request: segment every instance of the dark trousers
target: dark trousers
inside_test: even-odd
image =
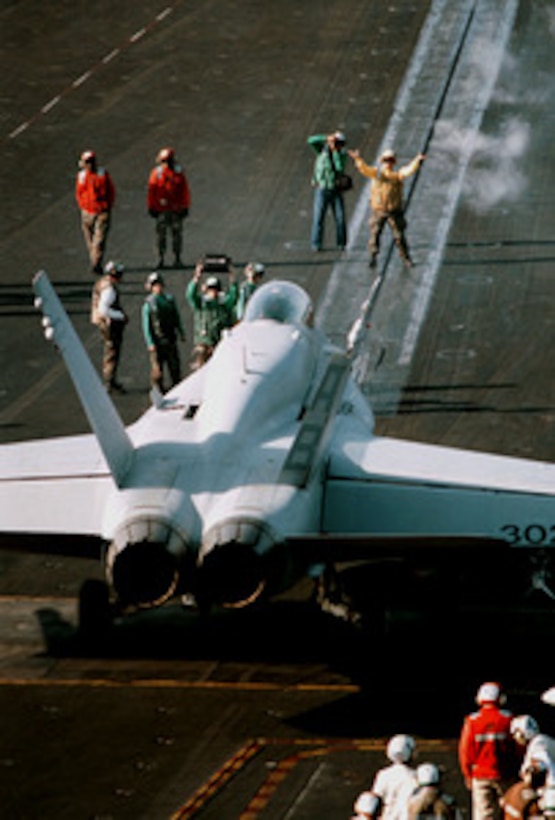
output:
[[[152,385],[157,387],[162,392],[164,392],[163,378],[165,366],[169,371],[172,387],[181,380],[181,368],[178,347],[176,342],[156,342],[154,350],[149,351],[151,370],[151,381]]]

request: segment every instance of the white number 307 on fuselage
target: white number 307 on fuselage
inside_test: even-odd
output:
[[[261,287],[250,300],[244,320],[227,332],[209,362],[163,396],[153,395],[153,405],[137,422],[125,428],[44,271],[33,280],[46,334],[62,354],[92,429],[92,434],[3,445],[0,449],[0,531],[11,546],[17,546],[17,535],[59,537],[59,552],[80,554],[80,535],[92,539],[104,564],[112,605],[122,612],[157,606],[177,595],[193,596],[202,605],[244,606],[293,584],[303,572],[316,575],[333,562],[412,556],[428,548],[460,550],[500,546],[549,554],[555,536],[555,466],[551,464],[410,442],[375,436],[372,412],[351,376],[351,363],[360,335],[345,352],[330,344],[312,322],[312,305],[306,292],[292,282],[272,281]]]

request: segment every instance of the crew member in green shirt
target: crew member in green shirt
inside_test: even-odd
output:
[[[162,276],[158,272],[154,272],[149,275],[145,286],[149,292],[142,309],[142,323],[143,333],[149,354],[151,370],[151,384],[164,393],[164,367],[168,368],[172,387],[181,380],[181,367],[177,339],[185,340],[185,335],[179,311],[174,297],[165,291],[165,284]]]
[[[236,308],[236,317],[239,322],[244,316],[247,303],[260,284],[265,273],[265,267],[262,263],[250,262],[244,267],[244,279],[239,286],[238,300]]]
[[[342,192],[338,185],[338,178],[343,175],[348,156],[345,147],[346,139],[344,134],[338,131],[328,135],[318,134],[308,137],[308,144],[317,155],[314,164],[312,183],[314,190],[313,215],[311,238],[311,246],[314,251],[322,250],[325,217],[328,207],[332,209],[334,215],[336,231],[336,242],[339,249],[344,249],[347,243],[347,236],[344,201]]]
[[[223,289],[220,278],[215,275],[209,275],[205,282],[201,285],[201,281],[204,271],[203,262],[198,262],[194,274],[186,289],[186,298],[193,311],[194,321],[194,346],[191,364],[191,369],[195,370],[202,366],[210,357],[219,341],[223,330],[232,326],[235,319],[234,311],[238,298],[238,289],[231,266],[227,271],[229,278],[229,285],[228,289]]]

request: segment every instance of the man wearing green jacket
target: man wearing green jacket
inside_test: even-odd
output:
[[[201,286],[200,281],[204,271],[203,263],[199,262],[196,267],[193,277],[186,288],[186,298],[193,311],[194,321],[194,346],[191,364],[191,369],[195,370],[202,366],[210,357],[219,341],[223,330],[232,326],[235,318],[234,311],[238,298],[238,290],[231,267],[228,271],[229,277],[229,286],[227,290],[223,290],[220,278],[211,274]]]
[[[327,135],[314,135],[308,138],[308,143],[317,155],[315,160],[312,181],[314,191],[313,218],[311,238],[311,246],[314,251],[320,251],[322,247],[325,214],[328,208],[332,209],[335,221],[337,246],[341,249],[345,248],[347,241],[344,203],[342,191],[337,187],[337,180],[344,172],[347,156],[345,145],[346,140],[342,131]]]
[[[149,354],[151,369],[151,384],[164,393],[163,379],[165,366],[169,371],[172,386],[178,383],[181,379],[180,359],[177,342],[178,337],[184,342],[185,336],[179,311],[174,297],[164,290],[165,283],[161,275],[156,271],[149,275],[145,286],[150,292],[143,305],[142,314],[142,329]]]

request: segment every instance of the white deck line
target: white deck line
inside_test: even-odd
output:
[[[432,133],[439,100],[442,76],[430,93],[430,69],[434,61],[458,58],[467,71],[473,45],[483,31],[476,20],[488,22],[486,35],[491,41],[489,72],[478,93],[463,106],[465,131],[477,135],[485,112],[490,101],[518,10],[519,0],[471,0],[458,4],[455,11],[448,0],[434,0],[423,26],[415,49],[397,96],[391,118],[381,141],[379,154],[386,145],[400,145],[408,132],[417,143],[407,150],[420,150],[418,138]],[[391,381],[390,399],[396,394],[398,401],[410,367],[438,277],[445,248],[473,151],[473,140],[469,138],[463,154],[458,157],[446,179],[443,202],[436,202],[436,211],[420,232],[421,246],[429,248],[426,259],[419,260],[410,295],[395,269],[395,253],[381,275],[380,292],[372,310],[374,354],[378,343],[378,335],[382,333],[387,351],[388,373],[380,371],[381,389]],[[316,320],[334,340],[346,333],[374,284],[369,278],[366,253],[361,254],[360,248],[366,246],[369,181],[361,189],[348,228],[348,244],[346,252],[333,266],[327,286],[318,306]],[[389,302],[399,286],[405,287],[403,314],[389,318]],[[356,366],[363,379],[369,377],[372,359],[377,360],[363,345]],[[449,109],[449,96],[457,93],[457,65],[443,106]],[[411,204],[418,198],[423,202],[422,186],[417,180]],[[438,57],[438,47],[444,32],[452,39],[445,40]],[[414,229],[416,216],[423,209],[417,206],[411,221]],[[470,31],[471,35],[467,44],[463,39]],[[445,63],[445,73],[453,67]],[[457,50],[463,42],[463,50],[460,55]],[[425,164],[422,174],[424,179],[427,168]]]
[[[491,98],[514,23],[519,4],[518,0],[510,0],[506,4],[501,24],[497,31],[496,48],[489,52],[496,57],[494,65],[488,64],[491,69],[487,74],[487,81],[482,87],[481,93],[476,99],[471,118],[468,124],[468,131],[473,137],[464,143],[464,150],[458,157],[458,167],[444,205],[443,213],[432,241],[427,259],[425,272],[413,303],[410,318],[401,348],[398,364],[405,367],[411,363],[422,326],[425,320],[434,289],[448,236],[463,185],[466,172],[474,150],[475,138],[479,131],[484,114]]]
[[[430,11],[424,23],[412,58],[398,93],[394,106],[394,111],[382,140],[379,154],[385,145],[394,144],[410,101],[410,94],[428,58],[433,37],[449,0],[434,0]],[[348,225],[348,251],[358,244],[360,232],[366,228],[370,182],[368,181],[361,190],[355,208]],[[325,324],[325,318],[329,309],[335,300],[335,292],[344,285],[343,265],[340,260],[333,267],[325,293],[318,307],[316,317],[319,324]],[[470,7],[471,2],[465,4]]]

